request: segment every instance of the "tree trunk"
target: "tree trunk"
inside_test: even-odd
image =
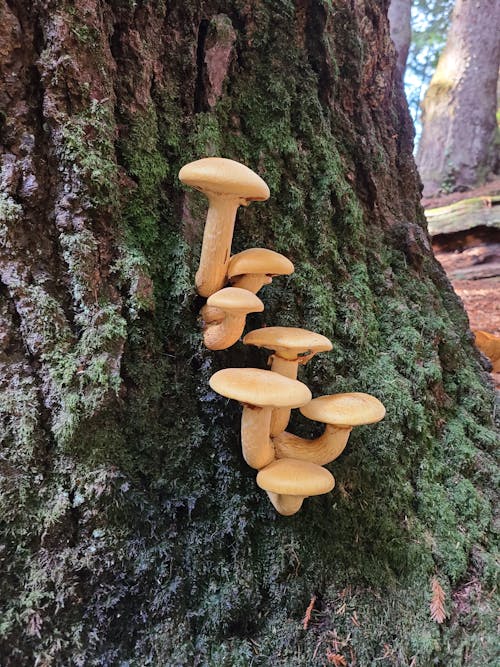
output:
[[[494,650],[490,522],[493,485],[491,394],[461,306],[432,254],[419,201],[419,183],[412,156],[412,129],[400,85],[396,85],[387,18],[378,0],[319,2],[131,2],[127,0],[2,0],[0,21],[1,129],[1,343],[2,387],[0,651],[2,665],[324,665],[328,651],[358,665],[488,664]],[[307,327],[331,338],[335,349],[312,360],[300,373],[315,395],[353,390],[371,392],[386,404],[387,417],[378,425],[355,429],[343,456],[330,467],[338,482],[333,493],[304,501],[302,511],[290,518],[278,516],[255,482],[255,472],[242,461],[239,434],[240,407],[209,390],[208,377],[224,366],[265,366],[267,354],[238,344],[223,353],[204,350],[197,318],[202,302],[193,287],[207,205],[204,196],[181,187],[176,175],[183,164],[205,155],[224,155],[255,169],[271,187],[271,200],[239,210],[233,252],[260,245],[289,255],[297,270],[260,291],[266,311],[248,318],[248,328],[271,324]],[[438,626],[429,613],[433,576],[445,590],[448,621]],[[317,432],[295,415],[290,429],[309,438]],[[313,595],[317,596],[307,630],[299,624]]]
[[[390,28],[390,35],[395,45],[397,56],[397,70],[401,78],[404,78],[408,54],[411,42],[411,0],[391,0],[388,13]]]
[[[463,191],[482,184],[498,162],[499,156],[499,143],[495,140],[496,128],[496,98],[497,82],[500,63],[500,4],[495,0],[457,0],[452,16],[447,42],[422,104],[422,135],[418,149],[417,162],[424,186],[424,196],[431,196],[440,191]]]

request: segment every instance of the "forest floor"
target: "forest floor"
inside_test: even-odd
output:
[[[439,233],[439,223],[433,223],[431,231],[435,255],[445,270],[456,292],[462,300],[469,317],[471,329],[484,331],[500,337],[500,229],[494,220],[491,226],[468,224],[467,219],[461,219],[452,233]],[[425,209],[443,207],[477,197],[488,197],[500,194],[500,178],[472,191],[450,194],[422,200]],[[500,373],[494,373],[495,384],[500,388]]]
[[[500,177],[489,181],[487,183],[477,188],[463,192],[455,192],[447,194],[442,194],[435,197],[428,197],[421,200],[422,205],[425,209],[437,207],[446,206],[468,198],[481,197],[481,196],[486,197],[500,194]]]

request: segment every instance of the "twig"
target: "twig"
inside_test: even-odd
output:
[[[316,601],[316,595],[312,595],[310,602],[306,610],[305,615],[302,621],[302,625],[304,630],[307,630],[309,623],[311,619],[311,615]]]

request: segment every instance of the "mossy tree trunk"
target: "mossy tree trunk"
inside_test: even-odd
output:
[[[1,144],[1,340],[0,652],[2,665],[322,665],[329,650],[358,665],[487,664],[493,653],[490,519],[493,488],[491,394],[462,309],[432,254],[419,203],[419,184],[412,157],[412,130],[400,87],[394,84],[394,58],[384,4],[374,0],[319,2],[130,2],[126,0],[2,0],[0,4]],[[338,482],[333,493],[306,501],[300,513],[290,518],[278,517],[242,459],[238,433],[241,408],[208,390],[209,375],[224,366],[265,366],[267,355],[238,344],[226,352],[209,353],[202,346],[197,315],[202,302],[193,287],[206,208],[203,196],[181,189],[176,176],[181,165],[202,155],[226,155],[252,167],[270,184],[272,199],[239,211],[233,250],[256,246],[274,248],[292,258],[297,272],[263,289],[264,314],[249,317],[249,327],[276,324],[307,327],[330,337],[335,349],[312,360],[300,375],[316,395],[349,390],[368,391],[385,402],[388,417],[379,425],[354,430],[346,453],[330,467]],[[431,579],[435,576],[445,590],[448,619],[440,626],[429,618]],[[299,623],[313,594],[316,605],[307,631]],[[309,424],[295,416],[291,428],[301,435],[314,435]]]
[[[452,16],[447,41],[422,104],[422,134],[418,149],[417,162],[424,186],[424,195],[432,196],[439,192],[463,191],[484,183],[493,169],[498,168],[499,158],[499,143],[496,117],[497,105],[497,83],[500,64],[500,3],[495,0],[457,0]]]

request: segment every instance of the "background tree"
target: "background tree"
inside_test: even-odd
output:
[[[490,519],[493,490],[491,395],[462,309],[431,252],[419,203],[419,183],[412,156],[412,129],[400,85],[394,86],[394,56],[384,4],[376,0],[321,2],[131,2],[127,0],[1,0],[0,7],[1,144],[1,428],[0,652],[2,665],[321,665],[328,659],[370,664],[491,664],[494,648]],[[192,289],[206,210],[204,196],[181,188],[176,175],[183,164],[206,153],[236,158],[258,171],[270,185],[272,199],[240,211],[233,250],[262,245],[286,253],[296,265],[295,274],[264,289],[265,313],[249,318],[249,329],[264,324],[303,326],[331,337],[335,350],[310,362],[301,376],[316,394],[353,390],[373,392],[388,408],[381,425],[357,429],[344,456],[332,468],[338,482],[333,494],[309,500],[294,518],[277,517],[242,458],[238,435],[240,408],[208,390],[209,375],[224,366],[265,366],[267,354],[238,345],[222,353],[207,352],[202,346],[197,317],[202,301]],[[292,429],[311,436],[313,427],[295,416]],[[316,596],[306,631],[300,622],[312,596]]]
[[[411,0],[391,0],[389,7],[388,15],[390,26],[390,34],[396,48],[397,60],[397,69],[402,79],[404,76],[411,39]]]
[[[431,195],[443,189],[447,191],[464,190],[482,184],[498,160],[499,142],[495,141],[496,121],[497,82],[500,63],[500,4],[494,0],[480,0],[476,2],[457,0],[454,10],[445,48],[441,55],[422,106],[423,111],[422,118],[423,130],[417,154],[417,162],[424,186],[424,195]]]
[[[424,93],[429,84],[438,62],[439,56],[445,45],[452,10],[454,4],[453,0],[412,0],[411,5],[411,41],[407,61],[405,75],[405,90],[411,114],[416,125],[416,135],[418,139],[421,131],[420,122],[421,104]]]

